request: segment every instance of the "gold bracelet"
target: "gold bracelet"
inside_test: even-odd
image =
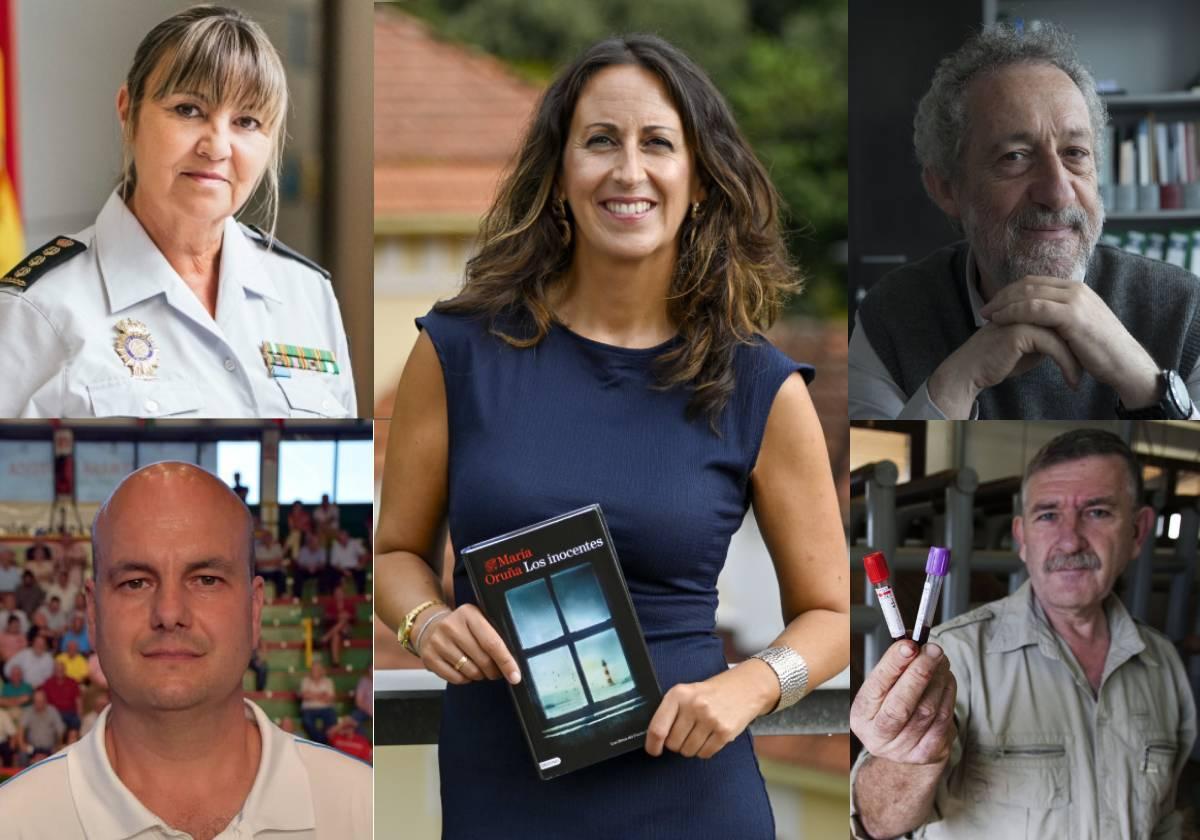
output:
[[[403,647],[411,653],[417,655],[411,643],[411,631],[416,619],[422,612],[430,607],[441,604],[444,605],[444,602],[435,599],[433,600],[428,600],[419,604],[407,613],[397,635],[398,640]]]

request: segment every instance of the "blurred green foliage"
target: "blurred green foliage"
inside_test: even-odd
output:
[[[784,201],[788,244],[806,276],[806,292],[792,302],[791,311],[825,317],[844,317],[846,302],[845,240],[847,235],[847,0],[541,0],[401,0],[392,5],[425,19],[441,34],[503,58],[521,74],[542,85],[593,42],[620,32],[655,32],[688,52],[706,71],[727,98],[747,139],[768,169]]]

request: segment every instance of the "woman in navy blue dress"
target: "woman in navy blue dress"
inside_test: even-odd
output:
[[[849,638],[847,565],[839,511],[821,429],[806,388],[813,369],[788,359],[760,336],[798,283],[779,233],[777,195],[713,84],[682,52],[653,36],[633,36],[599,42],[559,76],[544,94],[518,156],[486,220],[461,293],[417,321],[422,331],[401,379],[391,428],[378,530],[375,609],[432,671],[447,680],[439,746],[444,838],[661,838],[774,840],[774,821],[746,727],[757,717],[790,702],[847,666]],[[453,593],[442,593],[439,576],[444,529],[458,548],[591,503],[602,505],[664,696],[649,726],[644,748],[547,782],[539,781],[504,683],[521,678],[517,664],[477,606],[461,563],[455,564]],[[715,632],[716,582],[733,535],[751,504],[778,573],[785,629],[769,649],[729,669]]]

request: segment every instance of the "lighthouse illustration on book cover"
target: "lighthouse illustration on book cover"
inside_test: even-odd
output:
[[[644,746],[647,727],[662,697],[611,538],[599,506],[591,505],[465,548],[461,553],[479,604],[517,660],[523,680],[510,688],[540,778],[549,779]]]

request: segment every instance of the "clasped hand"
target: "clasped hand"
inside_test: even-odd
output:
[[[1031,369],[1046,355],[1057,364],[1070,388],[1077,388],[1084,372],[1115,389],[1127,408],[1147,406],[1157,400],[1158,365],[1091,288],[1080,282],[1045,276],[1028,276],[1001,289],[979,312],[988,322],[943,362],[930,378],[928,385],[931,400],[951,419],[966,419],[979,392]]]

